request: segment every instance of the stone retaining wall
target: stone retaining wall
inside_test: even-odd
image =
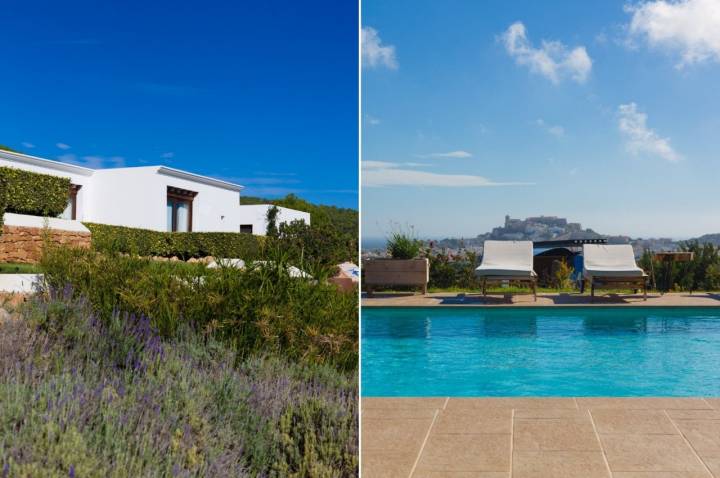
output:
[[[38,263],[41,257],[44,240],[44,230],[40,228],[4,225],[0,241],[0,262],[7,263]],[[87,232],[51,229],[47,231],[50,236],[50,241],[55,244],[61,244],[89,248],[91,243],[91,234]]]

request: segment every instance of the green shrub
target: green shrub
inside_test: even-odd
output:
[[[359,222],[358,211],[353,209],[313,204],[292,194],[288,194],[285,198],[271,200],[248,196],[241,196],[241,204],[245,205],[254,204],[272,204],[279,207],[285,207],[310,213],[311,217],[311,225],[308,231],[300,231],[303,236],[317,238],[324,236],[321,240],[328,253],[322,255],[322,262],[328,264],[337,264],[345,261],[358,262],[358,226]],[[296,229],[293,234],[300,232]],[[282,235],[282,231],[276,231]],[[270,220],[267,225],[270,227]]]
[[[401,232],[393,232],[387,241],[387,248],[388,252],[393,259],[413,259],[418,256],[422,245],[422,242],[411,235]]]
[[[276,444],[278,451],[274,454],[279,457],[274,465],[274,471],[281,477],[298,477],[305,476],[319,478],[334,478],[340,470],[356,470],[358,465],[358,458],[356,452],[348,448],[346,444],[351,442],[356,432],[357,423],[350,414],[338,407],[337,403],[313,397],[307,400],[299,401],[288,406],[279,421],[280,442]]]
[[[60,247],[47,247],[41,262],[47,284],[52,289],[61,290],[70,284],[75,295],[87,299],[101,318],[109,324],[116,310],[145,315],[164,337],[171,337],[188,325],[207,331],[235,348],[242,357],[255,353],[278,353],[293,360],[304,360],[314,363],[329,363],[343,369],[353,370],[357,364],[358,334],[357,326],[358,314],[357,295],[344,293],[329,284],[291,277],[286,270],[289,265],[281,250],[265,256],[265,265],[241,270],[230,267],[209,269],[200,264],[189,264],[182,262],[161,262],[139,257],[102,254],[95,251]]]
[[[297,220],[289,223],[281,223],[279,229],[279,237],[278,244],[292,255],[292,259],[299,263],[318,263],[328,266],[335,266],[345,261],[352,261],[357,253],[357,242],[350,237],[325,226],[308,225],[303,221]]]
[[[572,287],[571,277],[574,269],[566,260],[559,260],[554,267],[553,278],[553,284],[557,289],[562,290],[568,289]]]
[[[146,256],[177,257],[185,259],[209,256],[228,258],[239,258],[245,260],[254,260],[260,257],[266,238],[249,234],[217,232],[165,232],[120,226],[116,226],[93,223],[83,223],[92,232],[92,245],[95,250],[102,252],[114,252]]]
[[[0,175],[5,193],[6,212],[31,215],[56,217],[64,211],[67,205],[71,184],[70,179],[49,175],[35,173],[14,168],[0,167]]]

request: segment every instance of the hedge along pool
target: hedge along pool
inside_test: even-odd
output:
[[[525,308],[363,308],[362,313],[362,396],[720,396],[720,308],[621,307]]]

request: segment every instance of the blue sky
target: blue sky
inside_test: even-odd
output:
[[[382,237],[394,228],[391,224],[411,225],[424,237],[474,236],[502,224],[505,214],[521,218],[539,214],[564,216],[602,233],[683,238],[720,231],[720,36],[720,5],[716,0],[652,1],[641,4],[623,1],[483,1],[395,1],[363,0],[363,38],[362,106],[363,110],[363,177],[362,216],[364,237]]]
[[[306,2],[276,1],[260,2],[208,1],[203,2],[151,1],[55,1],[11,0],[3,2],[3,26],[0,30],[0,143],[40,157],[65,160],[94,167],[131,166],[162,164],[245,184],[247,194],[273,197],[292,192],[315,202],[357,208],[357,127],[357,6],[352,2],[318,1]]]

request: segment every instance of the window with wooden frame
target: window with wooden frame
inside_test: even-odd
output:
[[[175,187],[167,186],[167,230],[171,232],[192,232],[192,223],[193,201],[197,194],[197,192]]]
[[[61,219],[77,220],[77,198],[78,192],[82,186],[80,185],[71,184],[66,208],[60,216]]]

